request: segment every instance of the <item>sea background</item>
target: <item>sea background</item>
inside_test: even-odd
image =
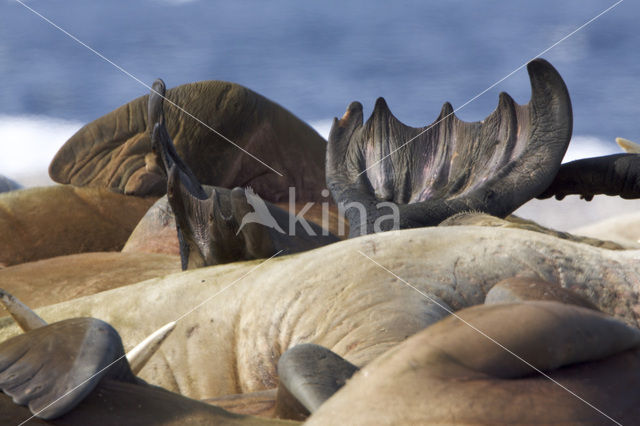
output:
[[[161,76],[169,87],[193,81],[215,79],[239,82],[277,102],[327,136],[333,116],[341,116],[351,100],[361,101],[368,117],[377,97],[384,96],[394,114],[407,125],[423,126],[434,121],[445,101],[451,102],[459,118],[469,121],[483,120],[496,106],[499,92],[506,91],[520,104],[527,103],[531,94],[525,64],[617,2],[600,0],[474,1],[343,1],[299,2],[289,1],[117,0],[106,2],[71,0],[28,0],[23,3],[127,71],[129,76],[14,0],[0,0],[0,172],[27,186],[51,184],[45,171],[58,148],[81,126],[149,91],[132,76],[147,84]],[[624,1],[544,54],[563,76],[572,98],[574,117],[573,138],[565,160],[620,152],[613,139],[619,136],[640,142],[640,1]],[[571,197],[564,201],[531,201],[517,213],[561,229],[569,229],[616,214],[638,211],[640,202],[602,196],[590,203]],[[494,88],[482,92],[510,74]]]

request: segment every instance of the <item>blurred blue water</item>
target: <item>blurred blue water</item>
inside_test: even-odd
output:
[[[368,115],[377,96],[384,96],[396,116],[409,125],[424,125],[435,120],[443,101],[450,101],[456,108],[611,5],[615,1],[586,0],[488,1],[332,1],[312,2],[120,0],[105,2],[73,0],[30,0],[29,5],[148,84],[160,76],[171,86],[203,79],[221,79],[241,83],[285,106],[304,120],[313,121],[341,115],[351,100],[361,100]],[[88,122],[148,91],[143,87],[12,0],[0,0],[0,114],[18,115],[36,114]],[[558,68],[568,85],[574,107],[574,134],[594,136],[611,142],[616,135],[640,140],[640,62],[637,23],[640,16],[640,2],[626,1],[543,56]],[[521,104],[529,100],[529,82],[523,69],[457,113],[465,120],[481,120],[496,107],[498,91],[507,91]]]

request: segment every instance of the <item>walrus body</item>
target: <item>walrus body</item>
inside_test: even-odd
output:
[[[178,272],[180,268],[179,256],[162,254],[107,252],[92,252],[62,256],[14,265],[0,270],[0,287],[17,297],[32,308],[49,305],[139,282],[143,280]],[[5,311],[0,307],[0,316]]]
[[[140,219],[154,202],[156,198],[133,197],[115,193],[107,189],[95,188],[78,188],[70,186],[56,186],[33,188],[0,194],[0,266],[5,266],[74,253],[97,251],[119,251]]]
[[[361,370],[325,348],[315,345],[297,345],[283,354],[278,364],[281,382],[275,411],[282,416],[293,413],[281,410],[283,383],[313,414],[308,424],[447,424],[562,423],[601,424],[605,419],[628,423],[640,416],[638,385],[640,381],[640,331],[594,310],[555,302],[535,302],[482,306],[460,310],[456,315],[439,321],[382,354]],[[48,422],[37,420],[38,424],[78,425],[98,417],[104,425],[172,424],[179,420],[195,424],[290,424],[285,421],[234,415],[223,410],[146,384],[133,377],[127,363],[122,359],[123,349],[120,338],[109,325],[92,318],[74,318],[45,326],[0,343],[0,388],[17,398],[18,403],[29,404],[33,413],[52,420]],[[13,424],[30,417],[28,412],[0,395],[0,419]],[[242,398],[217,398],[209,401],[233,405],[232,401],[269,402],[274,393],[267,391],[250,394]],[[57,385],[61,382],[80,382],[84,393],[76,397]],[[47,393],[33,397],[28,389],[37,384]],[[106,369],[101,367],[113,359],[117,364]],[[96,371],[90,382],[82,381],[92,371]],[[27,380],[25,385],[11,385],[16,380]],[[16,357],[11,354],[26,351],[26,356]],[[554,383],[544,371],[553,376]]]
[[[639,393],[640,377],[640,330],[622,325],[592,310],[549,302],[522,303],[472,307],[459,312],[459,318],[449,317],[413,336],[375,360],[353,376],[347,384],[314,412],[307,425],[334,425],[347,416],[351,425],[427,424],[605,424],[612,420],[630,425],[640,417]],[[531,366],[547,372],[557,383],[535,371]]]
[[[295,344],[309,342],[325,346],[358,366],[366,364],[386,350],[448,314],[434,300],[453,310],[483,303],[487,292],[498,282],[512,276],[535,277],[557,284],[584,296],[605,312],[616,316],[637,328],[639,319],[637,311],[640,282],[640,254],[636,251],[610,251],[523,230],[461,226],[448,228],[427,228],[384,233],[342,242],[290,257],[217,266],[179,273],[41,309],[41,317],[50,322],[68,317],[89,316],[108,321],[119,331],[128,349],[159,327],[185,314],[160,351],[141,372],[141,377],[149,382],[197,399],[268,389],[276,386],[275,364],[280,354]],[[16,334],[19,330],[8,320],[1,321],[0,340]],[[372,258],[433,299],[425,298],[363,255]]]

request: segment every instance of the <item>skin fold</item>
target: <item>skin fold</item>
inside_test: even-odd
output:
[[[105,320],[118,330],[128,350],[152,332],[206,302],[178,322],[175,330],[139,375],[150,383],[198,399],[270,389],[277,386],[276,363],[282,352],[300,343],[314,343],[326,347],[359,367],[447,314],[444,310],[360,254],[364,253],[443,305],[455,310],[483,303],[488,291],[499,281],[516,276],[542,279],[577,293],[605,312],[638,327],[639,257],[638,251],[612,251],[567,241],[526,230],[462,226],[446,228],[425,228],[384,233],[347,241],[296,255],[273,259],[260,266],[260,261],[241,262],[183,272],[40,309],[39,315],[48,322],[74,317],[87,316]],[[17,334],[18,330],[10,320],[0,320],[0,341]]]
[[[280,391],[287,388],[313,413],[308,424],[343,424],[346,419],[352,424],[468,424],[510,424],[514,422],[536,423],[599,424],[605,419],[602,414],[533,369],[545,371],[607,415],[625,423],[637,418],[640,409],[637,404],[640,360],[640,331],[597,311],[563,303],[536,301],[477,306],[465,309],[426,328],[379,356],[361,370],[327,349],[316,345],[298,345],[287,351],[279,360],[278,372],[282,377],[275,413],[292,414],[282,409],[284,396]],[[103,366],[122,356],[123,350],[119,337],[109,325],[93,318],[76,318],[47,325],[0,343],[0,388],[14,397],[19,404],[29,404],[33,412],[55,424],[76,424],[99,415],[99,424],[171,424],[178,419],[195,424],[211,421],[243,425],[257,422],[258,418],[234,415],[214,406],[200,403],[149,385],[133,377],[125,360],[104,371]],[[1,418],[21,421],[27,415],[0,396]],[[62,382],[76,383],[93,370],[99,373],[90,382],[82,382],[78,393],[67,394]],[[33,385],[43,389],[32,397],[28,390]],[[28,379],[24,385],[14,385],[22,374]],[[63,395],[61,403],[47,403]],[[288,424],[276,419],[272,424]],[[14,356],[23,352],[27,348],[26,356]]]
[[[326,142],[311,127],[277,104],[252,91],[237,84],[219,81],[204,81],[183,85],[167,90],[166,96],[169,101],[179,106],[284,176],[279,175],[171,104],[165,102],[166,127],[175,143],[177,153],[193,171],[198,180],[204,184],[229,188],[237,186],[250,186],[262,197],[272,202],[287,201],[289,187],[296,187],[299,200],[321,200],[321,191],[324,187],[324,161]],[[162,196],[166,191],[166,179],[160,171],[152,153],[151,138],[154,123],[148,123],[148,95],[136,99],[86,125],[67,141],[54,158],[49,167],[49,174],[54,181],[73,185],[107,188],[125,194]]]
[[[347,384],[314,412],[306,425],[327,425],[340,424],[340,419],[349,416],[349,424],[486,424],[606,424],[610,421],[603,415],[479,333],[457,318],[450,317],[420,332],[378,358],[355,374]],[[640,414],[638,386],[640,382],[640,331],[592,310],[553,302],[528,302],[474,307],[458,312],[459,316],[540,370],[547,371],[556,380],[618,422],[633,424]]]

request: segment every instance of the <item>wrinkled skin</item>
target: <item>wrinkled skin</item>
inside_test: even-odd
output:
[[[469,308],[434,324],[383,354],[361,370],[324,348],[313,345],[299,345],[289,350],[280,358],[278,368],[282,380],[313,413],[309,424],[362,424],[418,424],[437,423],[458,424],[471,422],[478,424],[575,422],[597,424],[603,421],[602,415],[548,379],[536,374],[531,366],[547,372],[570,389],[619,421],[628,422],[640,415],[638,385],[640,381],[640,331],[595,311],[555,302],[528,302]],[[96,334],[95,322],[103,329],[106,324],[88,318],[62,321],[0,343],[0,386],[6,391],[6,372],[21,367],[18,374],[43,365],[29,383],[36,381],[50,392],[33,400],[53,399],[65,391],[52,386],[63,380],[77,382],[86,370],[99,371],[99,375],[83,386],[85,395],[65,396],[66,403],[49,405],[45,417],[64,415],[53,424],[73,424],[108,407],[107,416],[101,424],[135,424],[160,422],[172,410],[174,420],[179,414],[195,421],[236,421],[240,424],[251,424],[258,419],[236,417],[224,412],[147,385],[132,377],[124,360],[116,367],[101,372],[100,367],[122,355],[123,350],[118,335],[96,336],[97,342],[86,341],[84,336]],[[84,369],[77,363],[63,365],[54,361],[64,353],[63,359],[80,356]],[[9,406],[1,415],[16,422],[16,408]],[[26,357],[12,357],[22,346],[30,351]],[[165,407],[159,410],[147,399],[151,396]],[[132,411],[130,399],[138,403],[138,410]],[[79,339],[74,345],[62,340]],[[89,328],[77,327],[88,322]],[[65,414],[78,403],[78,408]],[[0,405],[8,405],[1,397]]]
[[[0,267],[69,254],[100,251],[119,251],[140,219],[154,202],[155,198],[132,197],[114,193],[106,189],[94,188],[77,188],[70,186],[57,185],[48,187],[32,188],[0,194]]]
[[[487,293],[498,281],[515,276],[537,278],[560,285],[585,297],[606,313],[614,315],[634,326],[638,326],[638,299],[640,288],[640,252],[634,251],[616,252],[571,242],[525,230],[460,226],[445,228],[426,228],[384,233],[341,242],[305,253],[267,261],[230,264],[184,272],[41,309],[39,314],[49,322],[71,317],[90,316],[106,320],[120,332],[126,348],[130,348],[155,330],[204,302],[202,306],[180,320],[175,330],[140,374],[144,380],[197,399],[269,389],[276,386],[276,361],[285,350],[301,343],[315,343],[326,347],[357,366],[365,365],[383,352],[446,315],[444,310],[360,254],[358,250],[385,266],[412,285],[454,310],[483,303]],[[19,333],[10,320],[0,320],[0,341]]]
[[[347,384],[317,410],[306,424],[313,425],[334,425],[349,415],[349,425],[387,424],[609,424],[607,418],[564,389],[536,372],[529,366],[457,318],[450,317],[409,338],[356,373]],[[549,371],[550,376],[615,420],[624,424],[633,424],[640,416],[640,331],[591,310],[550,302],[528,302],[521,304],[507,304],[475,307],[458,312],[459,316],[540,370]]]
[[[362,105],[354,101],[340,120],[334,119],[327,150],[327,185],[337,203],[345,205],[351,236],[393,229],[432,226],[459,212],[473,210],[504,217],[548,187],[559,168],[571,136],[572,126],[572,111],[568,91],[559,74],[547,61],[536,59],[528,64],[532,90],[531,102],[523,106],[518,105],[506,94],[501,94],[498,108],[482,122],[466,123],[456,117],[450,104],[445,104],[436,122],[424,128],[414,128],[404,125],[393,116],[382,98],[378,99],[374,111],[368,121],[363,125]],[[399,220],[388,220],[394,206],[399,212]],[[365,209],[347,208],[354,202],[360,204]]]
[[[148,425],[215,424],[244,426],[269,424],[278,425],[293,424],[286,421],[263,419],[235,415],[214,406],[195,401],[147,384],[134,377],[126,360],[120,337],[109,325],[93,318],[74,318],[45,326],[0,343],[0,387],[6,394],[0,394],[0,424],[18,424],[36,415],[28,424],[38,424],[83,426],[88,424],[97,425]]]
[[[298,200],[321,200],[320,192],[324,187],[324,161],[326,142],[309,126],[279,105],[248,89],[236,84],[218,81],[204,81],[179,86],[167,91],[166,96],[169,101],[179,106],[282,174],[282,177],[168,102],[165,106],[166,125],[176,146],[176,151],[203,184],[232,188],[236,186],[250,186],[267,201],[287,201],[289,187],[296,187]],[[108,188],[124,194],[162,196],[166,190],[166,181],[152,152],[150,136],[153,129],[147,118],[148,95],[136,99],[85,126],[69,139],[56,155],[48,170],[53,181],[81,186]]]

